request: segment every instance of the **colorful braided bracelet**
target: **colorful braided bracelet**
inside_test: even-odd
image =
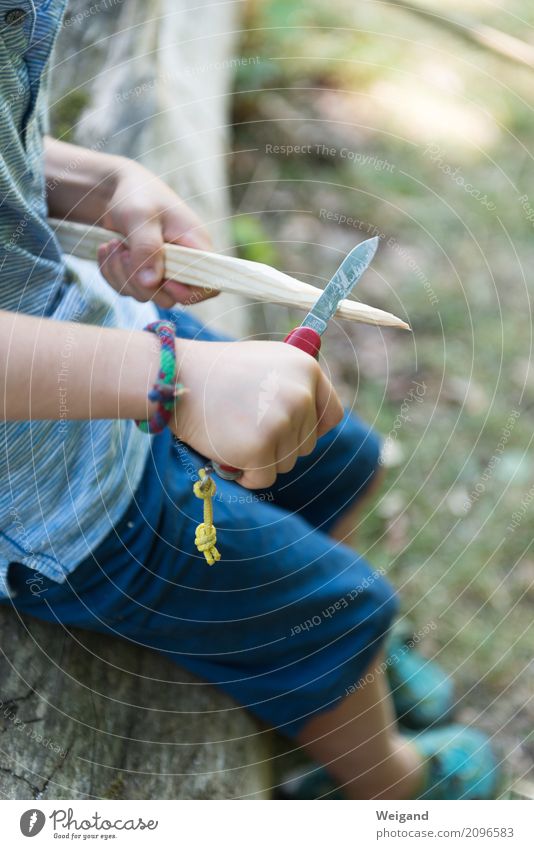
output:
[[[161,344],[161,352],[160,367],[156,382],[148,395],[149,400],[158,403],[157,409],[149,420],[135,420],[137,425],[144,433],[155,434],[162,432],[169,422],[173,412],[176,398],[180,396],[186,391],[183,385],[177,381],[175,343],[175,328],[172,322],[164,321],[156,321],[147,325],[144,330],[154,333],[158,336]]]

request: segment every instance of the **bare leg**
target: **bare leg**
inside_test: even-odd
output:
[[[384,657],[381,653],[369,668],[373,678],[340,702],[333,710],[320,714],[311,719],[303,729],[298,738],[310,757],[324,766],[348,798],[355,799],[381,798],[386,799],[406,799],[416,797],[423,782],[423,762],[414,747],[407,743],[399,734],[385,675],[379,671],[374,674],[374,670],[379,669]]]
[[[298,739],[312,759],[322,764],[342,788],[343,794],[352,799],[385,798],[414,798],[423,782],[424,768],[418,752],[400,736],[395,716],[386,676],[379,668],[385,657],[380,653],[368,668],[373,678],[347,697],[334,709],[314,717],[302,730]],[[362,506],[383,481],[384,470],[379,468],[361,500],[343,515],[329,534],[340,541],[353,542]]]
[[[355,530],[358,526],[360,514],[363,507],[368,500],[375,492],[382,483],[384,476],[384,468],[378,467],[373,477],[363,495],[353,507],[345,512],[335,524],[330,532],[330,536],[342,542],[349,544],[354,542]]]

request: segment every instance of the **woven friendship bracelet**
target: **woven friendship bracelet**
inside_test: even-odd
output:
[[[138,427],[145,433],[154,434],[162,432],[169,422],[174,408],[175,399],[185,392],[183,385],[177,381],[175,343],[175,328],[171,321],[156,321],[147,325],[144,330],[157,334],[161,344],[161,352],[160,367],[156,382],[148,395],[150,401],[157,402],[158,406],[152,417],[148,420],[135,420]]]

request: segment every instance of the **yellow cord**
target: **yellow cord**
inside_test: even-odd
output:
[[[203,552],[208,565],[212,565],[222,557],[216,547],[216,529],[213,524],[213,510],[212,499],[216,492],[216,485],[214,481],[204,468],[199,470],[200,480],[194,483],[193,489],[195,496],[203,500],[203,515],[204,521],[196,527],[195,544],[199,552]]]

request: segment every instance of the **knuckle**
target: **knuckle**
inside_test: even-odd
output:
[[[261,429],[258,435],[258,447],[265,452],[266,447],[282,438],[291,428],[291,416],[285,411],[273,412],[271,416],[266,417],[260,426]]]
[[[317,444],[317,440],[315,436],[314,436],[307,439],[302,445],[300,451],[301,456],[307,456],[313,453]]]
[[[338,396],[336,394],[335,405],[335,410],[334,417],[337,424],[339,424],[343,418],[344,414],[344,409],[342,404]]]
[[[129,198],[128,205],[123,211],[124,218],[130,224],[142,226],[143,222],[152,221],[159,216],[159,210],[157,204],[150,200],[144,194],[142,200],[138,195]]]
[[[135,251],[138,259],[142,256],[151,256],[158,253],[162,247],[163,243],[162,240],[152,237],[136,236],[132,241],[132,247]]]
[[[307,356],[306,364],[310,380],[316,381],[319,377],[322,372],[321,368],[317,360],[313,357]]]
[[[121,290],[121,294],[129,294],[133,297],[138,301],[143,303],[148,302],[151,298],[150,292],[132,285],[127,286],[129,287],[123,286]]]
[[[272,460],[269,456],[270,439],[263,435],[254,434],[249,436],[249,438],[241,443],[240,452],[245,461],[240,465],[254,475],[261,474],[264,467],[268,467]]]
[[[261,476],[261,482],[257,483],[256,488],[267,488],[274,485],[277,476],[276,471],[264,472]]]
[[[292,470],[294,467],[298,458],[294,453],[290,455],[285,457],[280,460],[277,465],[278,472],[286,473]]]
[[[273,485],[276,480],[276,470],[273,468],[264,468],[260,469],[246,471],[239,483],[249,489],[260,489],[267,488]]]
[[[311,388],[300,385],[295,388],[293,394],[293,398],[295,406],[306,410],[313,404],[316,402]]]

